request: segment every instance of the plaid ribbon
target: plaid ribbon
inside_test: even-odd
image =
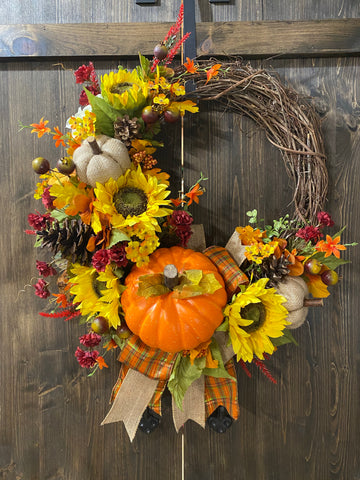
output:
[[[229,298],[231,298],[233,294],[238,293],[240,284],[248,283],[248,278],[246,275],[238,266],[227,250],[225,248],[216,246],[210,246],[203,251],[204,256],[205,255],[215,264],[223,278],[225,283],[225,287]]]
[[[239,417],[238,392],[237,387],[236,372],[233,359],[231,359],[226,363],[225,367],[229,374],[234,377],[234,379],[224,378],[218,378],[209,376],[205,376],[205,397],[206,417],[210,416],[215,411],[217,407],[221,405],[225,407],[231,417],[235,420]]]
[[[132,335],[129,339],[126,345],[120,354],[118,360],[129,367],[151,378],[161,380],[168,380],[171,374],[172,369],[178,353],[170,353],[157,349],[152,348],[143,343],[138,336]]]
[[[178,353],[170,353],[149,347],[142,342],[139,337],[135,335],[131,335],[126,345],[120,354],[118,360],[122,363],[118,378],[113,388],[111,396],[111,402],[113,402],[119,391],[129,369],[133,369],[153,379],[158,380],[158,383],[148,406],[158,414],[161,415],[161,397],[165,389]],[[227,370],[234,379],[205,376],[205,383],[204,398],[206,413],[208,417],[219,405],[223,405],[234,419],[238,419],[239,413],[236,373],[233,360],[232,359],[225,364]]]

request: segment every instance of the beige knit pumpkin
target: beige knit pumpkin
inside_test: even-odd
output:
[[[283,281],[279,283],[276,289],[279,294],[285,297],[287,301],[283,305],[289,312],[287,319],[291,324],[286,328],[293,329],[300,327],[305,321],[308,311],[308,307],[304,306],[304,301],[306,305],[306,298],[309,293],[306,283],[301,277],[293,277],[287,276]]]
[[[131,163],[127,148],[120,140],[109,137],[105,135],[94,136],[89,137],[83,141],[81,146],[76,149],[73,155],[73,160],[75,164],[77,174],[80,180],[95,187],[97,182],[103,184],[111,178],[117,179],[130,167]]]

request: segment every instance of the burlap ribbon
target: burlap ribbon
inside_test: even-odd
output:
[[[237,231],[235,230],[225,246],[225,248],[231,255],[236,262],[239,268],[246,259],[245,254],[246,246],[241,244],[241,240]]]
[[[123,381],[110,410],[101,424],[102,425],[119,421],[123,421],[131,442],[133,441],[141,418],[157,387],[158,380],[152,379],[130,368]]]
[[[178,408],[173,398],[172,401],[172,405],[173,421],[177,433],[186,421],[191,419],[197,423],[202,427],[205,428],[205,405],[204,401],[205,385],[205,378],[203,374],[202,376],[193,382],[187,390],[184,397],[182,411]]]

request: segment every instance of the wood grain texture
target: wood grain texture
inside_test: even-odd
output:
[[[258,57],[281,56],[285,57],[300,56],[313,56],[350,55],[360,53],[360,19],[340,19],[335,20],[284,22],[275,21],[263,22],[203,22],[196,25],[197,55],[240,55],[248,57]],[[96,24],[86,24],[0,25],[0,57],[36,57],[117,56],[126,57],[137,56],[139,52],[145,55],[152,55],[154,46],[165,36],[171,24],[167,23],[146,23],[147,36],[143,35],[144,23]]]
[[[181,480],[181,436],[174,432],[169,401],[166,396],[161,426],[149,437],[139,432],[131,445],[121,424],[99,426],[109,408],[108,399],[119,368],[114,356],[109,369],[91,378],[79,368],[74,355],[83,328],[75,324],[37,316],[46,303],[35,297],[29,284],[36,282],[35,258],[46,259],[32,247],[33,239],[23,234],[28,213],[41,208],[32,196],[37,177],[31,172],[30,161],[40,153],[54,162],[60,154],[47,136],[39,140],[27,130],[18,134],[18,121],[28,124],[44,116],[63,129],[67,117],[76,110],[79,90],[71,73],[84,59],[64,59],[64,69],[53,65],[54,59],[24,58],[0,63],[0,143],[1,199],[0,210],[1,283],[0,390],[0,478],[7,480],[85,480],[115,478],[126,480]],[[358,480],[360,476],[359,443],[360,337],[357,318],[360,308],[358,291],[360,251],[358,246],[345,253],[353,264],[342,267],[343,279],[326,301],[324,309],[313,311],[304,326],[294,332],[300,347],[284,346],[272,358],[268,366],[279,383],[275,387],[254,368],[252,380],[239,370],[240,418],[224,436],[190,423],[185,426],[185,480]],[[185,184],[192,185],[202,171],[209,179],[199,207],[192,210],[196,221],[204,223],[208,242],[224,244],[236,225],[245,223],[247,209],[257,208],[267,220],[286,212],[291,193],[279,152],[267,142],[264,134],[245,118],[238,118],[204,105],[200,113],[186,118]],[[328,207],[338,226],[348,224],[343,239],[348,242],[360,239],[360,132],[360,60],[356,55],[352,58],[274,60],[253,64],[275,69],[284,81],[288,81],[300,92],[311,97],[321,114],[330,175]],[[56,0],[3,0],[0,6],[0,17],[3,23],[64,23],[174,21],[179,4],[171,0],[161,0],[161,6],[141,7],[132,2],[108,0]],[[301,20],[360,17],[359,2],[295,0],[279,4],[270,0],[236,0],[230,5],[210,5],[207,0],[199,0],[196,4],[198,21],[211,22],[281,20]],[[167,126],[164,132],[166,147],[158,152],[159,165],[172,175],[175,192],[180,182],[180,132],[178,126]],[[116,68],[119,59],[110,57],[105,61],[96,57],[93,62],[100,74]],[[134,62],[124,64],[133,69]]]

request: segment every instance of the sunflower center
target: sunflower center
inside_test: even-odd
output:
[[[125,91],[130,90],[133,86],[134,85],[133,83],[123,82],[122,83],[118,83],[111,86],[110,91],[111,93],[120,95],[124,93]]]
[[[247,326],[240,327],[248,333],[251,333],[257,330],[264,324],[266,316],[266,310],[263,304],[260,302],[258,303],[253,303],[249,304],[241,309],[240,314],[243,319],[251,320],[254,322]]]
[[[117,192],[114,196],[114,204],[117,211],[119,213],[125,218],[130,215],[131,216],[137,216],[141,214],[147,210],[147,197],[144,191],[135,187],[124,187]]]
[[[101,290],[104,290],[106,287],[106,282],[103,282],[96,279],[98,278],[94,276],[92,282],[93,289],[96,295],[97,295],[100,299],[102,295]]]

